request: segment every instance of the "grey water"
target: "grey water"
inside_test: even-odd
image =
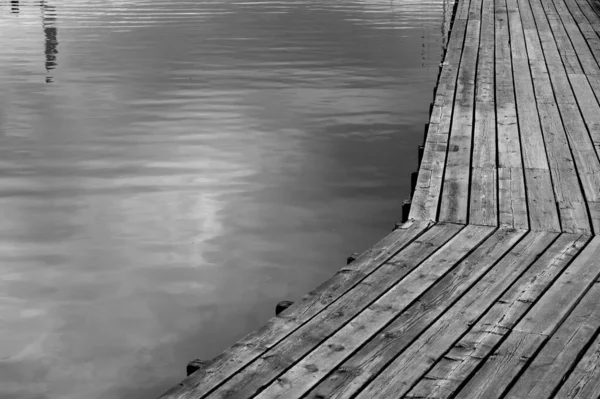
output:
[[[421,142],[451,16],[451,0],[23,0],[0,0],[0,397],[4,399],[108,399],[156,397],[185,376],[185,363],[194,357],[210,359],[273,316],[277,301],[297,299],[332,275],[352,252],[361,252],[386,235],[400,218],[402,201],[410,195],[410,173],[417,168],[417,146]]]

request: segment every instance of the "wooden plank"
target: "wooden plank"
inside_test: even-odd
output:
[[[550,27],[541,23],[536,24],[528,1],[519,0],[518,5],[524,31],[527,48],[530,58],[529,62],[532,73],[535,96],[549,165],[553,182],[554,194],[559,210],[562,230],[570,233],[587,232],[592,231],[590,225],[584,198],[580,188],[575,167],[558,109],[555,103],[552,87],[546,65],[546,58],[538,34],[538,28],[543,32],[548,32]],[[550,52],[549,60],[556,60]],[[547,46],[549,40],[545,40]]]
[[[417,182],[410,209],[409,218],[415,220],[422,220],[433,221],[437,220],[437,214],[443,178],[443,174],[447,150],[449,127],[447,130],[444,125],[430,122],[422,160],[417,179]]]
[[[516,109],[511,57],[510,40],[508,25],[508,17],[504,0],[495,0],[495,78],[498,152],[498,200],[499,224],[503,226],[512,226],[518,228],[529,229],[527,210],[527,203],[525,193],[524,176]]]
[[[284,340],[269,348],[257,358],[226,381],[209,394],[208,398],[227,397],[232,395],[246,397],[256,394],[264,384],[267,384],[317,346],[406,276],[459,232],[463,226],[451,224],[433,226],[399,253],[364,279],[349,291],[291,334]],[[192,393],[198,398],[207,393],[205,386],[194,386]]]
[[[500,207],[499,214],[500,224],[503,226],[513,226],[517,228],[529,228],[526,199],[525,194],[523,168],[499,168],[498,173],[499,195],[498,193]]]
[[[579,356],[586,348],[588,344],[594,337],[600,326],[600,289],[600,285],[595,283],[573,311],[536,356],[505,397],[509,399],[528,398],[549,398],[560,385],[578,360]]]
[[[573,46],[557,12],[551,1],[545,1],[541,3],[546,15],[552,31],[554,39],[556,43],[560,56],[563,61],[565,69],[568,74],[575,73],[583,73],[583,70]],[[557,95],[561,94],[557,91]]]
[[[555,199],[559,208],[562,230],[571,233],[590,233],[591,229],[585,201],[579,182],[575,165],[556,104],[544,103],[537,103],[540,116],[553,183]]]
[[[592,142],[597,145],[600,144],[600,106],[597,101],[587,77],[582,74],[569,74],[569,80],[577,97],[579,107],[589,130]]]
[[[419,171],[416,188],[413,196],[409,218],[417,220],[425,220],[430,221],[437,220],[437,216],[444,172],[456,87],[456,83],[466,29],[466,21],[458,19],[453,23],[453,30],[449,40],[448,48],[441,72],[425,144],[423,157]],[[468,10],[469,0],[460,2],[458,13],[466,7]]]
[[[316,348],[268,386],[256,397],[261,398],[284,398],[299,397],[308,391],[331,371],[393,320],[447,273],[460,263],[468,254],[476,249],[495,229],[494,227],[469,225],[462,230],[438,251],[426,260],[402,280]]]
[[[475,94],[475,84],[481,20],[472,17],[481,13],[480,1],[472,1],[470,7],[466,35],[459,70],[448,151],[442,191],[439,217],[440,221],[459,223],[467,223],[468,216],[471,149],[473,129]]]
[[[569,10],[573,18],[577,24],[579,29],[581,33],[585,39],[597,62],[600,62],[600,40],[595,30],[586,17],[582,12],[577,2],[573,0],[563,0]]]
[[[578,26],[571,15],[564,1],[560,0],[555,0],[542,3],[548,9],[545,13],[555,13],[562,22],[565,29],[585,74],[599,74],[599,69],[598,64]]]
[[[530,228],[535,231],[552,231],[561,232],[560,223],[558,219],[558,213],[554,199],[550,173],[548,169],[544,168],[537,169],[535,168],[525,168],[524,170],[530,222]]]
[[[459,392],[456,398],[499,398],[520,373],[525,365],[556,330],[577,304],[581,298],[595,282],[600,273],[596,261],[600,255],[600,236],[596,236],[580,253],[573,262],[514,328],[508,337]]]
[[[498,225],[497,176],[496,154],[497,152],[496,127],[495,94],[494,82],[495,78],[495,67],[494,58],[495,54],[494,13],[494,0],[485,0],[482,5],[481,20],[481,28],[477,66],[475,100],[475,121],[473,133],[473,147],[469,215],[468,221],[473,224],[494,226]]]
[[[586,123],[590,126],[600,126],[600,107],[597,103],[585,76],[572,74],[567,77],[566,70],[552,35],[552,28],[540,0],[531,0],[529,4],[531,8],[538,27],[546,61],[549,66],[549,75],[557,98],[557,102],[567,139],[570,145],[577,171],[586,201],[594,203],[600,201],[600,162],[586,127]],[[600,214],[596,208],[588,205],[593,231],[600,231]],[[586,122],[576,106],[580,101],[582,109],[586,109]],[[595,109],[591,110],[590,100],[590,96]],[[574,90],[570,89],[573,81],[573,86]]]
[[[450,398],[470,376],[478,366],[493,350],[496,345],[506,336],[532,305],[552,283],[557,276],[561,273],[589,240],[589,236],[562,234],[552,245],[487,312],[471,329],[468,333],[457,342],[448,353],[444,355],[416,386],[410,391],[407,397],[412,398],[421,398],[425,397]]]
[[[555,397],[565,399],[579,399],[596,398],[600,396],[600,335],[597,335],[594,341],[581,360],[576,366],[572,372],[558,391]]]
[[[586,0],[576,0],[575,2],[585,16],[589,22],[593,30],[597,35],[600,34],[600,18],[597,12],[593,8],[591,4]]]
[[[363,348],[339,367],[327,378],[320,383],[307,397],[311,398],[326,397],[331,399],[336,398],[346,398],[350,396],[372,375],[376,374],[385,364],[389,360],[402,351],[447,309],[483,276],[525,235],[524,231],[509,229],[500,229],[495,233],[433,287],[429,290]],[[359,375],[351,371],[361,366]]]
[[[471,176],[471,200],[469,214],[469,223],[479,225],[498,226],[497,197],[497,168],[495,167],[476,167],[472,169]]]
[[[600,232],[600,207],[596,204],[600,204],[600,161],[588,134],[577,105],[571,104],[560,104],[559,106],[567,136],[571,146],[574,158],[578,171],[579,178],[584,191],[593,230],[596,233]]]
[[[521,242],[502,258],[500,262],[420,336],[399,356],[394,348],[388,343],[377,352],[377,358],[355,363],[355,367],[349,370],[356,375],[349,385],[366,383],[363,379],[365,364],[368,368],[369,363],[385,360],[379,367],[386,366],[356,397],[362,399],[380,397],[401,397],[421,378],[437,358],[441,357],[463,333],[467,331],[470,325],[474,324],[485,311],[535,260],[549,246],[558,234],[550,232],[531,232]],[[368,378],[372,377],[373,373],[366,373]],[[390,351],[392,356],[385,356]]]
[[[470,6],[470,1],[460,0],[458,4],[458,7],[456,12],[454,24],[457,21],[462,20],[466,20],[469,18]],[[454,25],[453,28],[454,30]]]
[[[523,161],[525,172],[525,179],[531,230],[561,231],[557,207],[556,206],[545,148],[537,110],[532,78],[529,68],[528,55],[525,47],[525,38],[522,25],[521,18],[516,0],[507,0],[513,68],[518,119],[519,123]]]
[[[272,318],[261,328],[251,333],[207,364],[204,372],[193,374],[176,387],[168,391],[163,397],[168,398],[186,397],[188,390],[200,387],[199,393],[208,392],[262,354],[267,348],[272,347],[354,287],[362,280],[407,246],[429,228],[429,222],[416,222],[412,221],[402,225],[361,255],[355,261],[343,268],[331,278],[309,293],[290,307],[278,317]]]

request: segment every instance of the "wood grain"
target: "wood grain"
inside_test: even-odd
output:
[[[497,138],[498,157],[497,161],[498,173],[498,197],[499,219],[500,225],[526,229],[529,228],[529,223],[521,149],[515,99],[514,83],[512,69],[510,38],[508,24],[508,17],[505,0],[495,0],[494,4],[495,10],[495,74]]]
[[[316,398],[323,397],[340,399],[349,397],[371,376],[376,375],[386,363],[400,353],[458,299],[492,268],[524,236],[525,232],[512,229],[500,229],[495,233],[449,273],[447,274],[387,327],[376,336],[363,348],[346,361],[309,393],[308,398]]]
[[[331,371],[393,320],[418,298],[461,261],[494,231],[494,227],[470,225],[466,227],[435,253],[389,290],[326,340],[267,387],[256,397],[261,398],[277,398],[300,397]]]
[[[409,346],[401,355],[397,357],[382,371],[356,396],[361,399],[400,397],[407,393],[410,389],[443,354],[484,314],[486,309],[493,304],[512,283],[540,256],[558,235],[554,232],[534,232],[529,234],[515,247],[477,284],[470,290]],[[355,371],[361,375],[362,366]],[[349,385],[355,384],[352,380]]]
[[[556,277],[563,271],[589,240],[589,236],[562,234],[544,253],[509,289],[486,313],[436,364],[412,390],[407,396],[411,398],[433,397],[438,398],[448,398],[455,394],[461,385],[469,379],[476,369],[493,350],[498,343],[502,341],[533,304],[553,282]]]
[[[470,16],[480,14],[481,5],[479,1],[472,1],[471,6],[461,61],[458,73],[458,80],[456,86],[456,94],[444,177],[439,216],[439,221],[458,223],[467,223],[469,202],[470,164],[471,159],[473,126],[475,102],[475,85],[481,21]]]
[[[582,297],[594,283],[600,274],[595,261],[600,255],[600,236],[596,236],[581,252],[567,269],[534,305],[512,330],[507,338],[494,352],[477,372],[460,391],[455,398],[500,398],[527,363],[539,349],[557,329],[578,303]]]

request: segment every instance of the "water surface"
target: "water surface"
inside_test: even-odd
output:
[[[284,1],[85,0],[5,1],[0,2],[0,195],[0,398],[108,399],[156,397],[184,376],[186,361],[195,357],[210,359],[272,316],[277,301],[298,298],[336,272],[350,252],[361,252],[388,233],[400,216],[402,200],[409,196],[410,172],[416,169],[416,146],[420,144],[449,22],[450,0],[296,0]]]

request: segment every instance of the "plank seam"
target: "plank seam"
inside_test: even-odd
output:
[[[576,24],[580,33],[587,45],[589,51],[599,65],[599,74],[600,72],[600,63],[583,32],[580,27],[579,23]],[[584,122],[591,140],[594,147],[595,153],[600,161],[600,148],[593,140],[588,122],[584,120]],[[586,79],[592,88],[592,92],[596,101],[596,102],[600,104],[599,94],[594,90],[588,75],[584,70],[584,75]],[[568,39],[575,50],[571,36],[564,25],[564,22],[562,16],[560,16],[560,22],[564,29],[567,34]],[[593,25],[592,21],[588,17],[585,13],[583,13],[584,17],[588,20],[589,25]],[[594,8],[588,0],[587,2],[594,13],[598,14],[594,9]],[[569,13],[573,19],[572,12],[565,2],[565,6],[569,12]],[[597,37],[600,39],[600,34],[594,27],[594,31]],[[575,51],[578,61],[581,63],[579,52]],[[553,6],[556,10],[555,1],[552,1]],[[577,7],[582,11],[578,3]],[[579,109],[579,101],[577,101]]]
[[[482,26],[483,6],[481,6],[479,12],[479,22],[480,20],[477,47],[477,54],[475,60],[474,75],[474,80],[472,116],[470,137],[471,139],[468,172],[469,173],[468,180],[469,183],[467,191],[466,223],[469,224],[470,220],[471,200],[473,184],[473,165],[474,147],[476,122],[477,100],[477,95],[479,86],[477,77],[479,68],[480,50],[482,39],[482,33],[483,29]],[[494,109],[496,108],[494,102]],[[475,0],[480,1],[482,0]]]
[[[557,106],[557,110],[561,123],[562,128],[567,144],[575,170],[580,191],[585,202],[588,224],[589,224],[591,233],[594,234],[593,223],[589,205],[584,188],[582,180],[580,175],[580,171],[574,156],[572,145],[566,132],[566,128],[563,116],[558,105],[558,101],[552,78],[553,74],[548,66],[546,51],[542,43],[542,39],[539,33],[538,22],[530,2],[528,0],[527,5],[530,10],[532,17],[532,21],[536,28],[536,35],[537,35],[544,60],[544,64],[550,80],[554,102]],[[556,43],[555,35],[551,28],[549,30]],[[546,15],[544,11],[545,18],[548,23]],[[565,68],[561,57],[561,63]],[[543,135],[545,143],[546,135]],[[559,208],[559,217],[560,215],[560,206]],[[571,85],[570,79],[568,84]],[[542,133],[544,130],[542,127]]]
[[[581,108],[581,100],[577,95],[567,71],[565,60],[562,54],[559,54],[560,61],[567,76],[567,81],[570,87],[582,121],[586,129],[586,132],[592,146],[596,155],[596,159],[600,160],[600,149],[595,146],[589,123],[583,115],[583,112]],[[556,21],[562,27],[571,46],[577,58],[577,62],[581,67],[583,69],[579,53],[575,49],[575,47],[570,35],[565,26],[562,18]],[[585,190],[582,191],[586,200],[586,206],[588,213],[591,230],[593,234],[598,234],[599,232],[594,231],[594,225],[591,211]],[[548,23],[550,28],[549,31],[553,38],[558,50],[558,42],[556,38],[555,30],[550,23],[547,12],[542,8],[543,13],[544,11],[545,18]],[[594,98],[598,103],[598,99],[595,92],[589,85]],[[578,172],[578,176],[580,179],[580,185],[583,189],[583,183],[579,175],[579,168],[576,167]],[[564,119],[561,111],[560,113],[562,122],[564,127]],[[556,8],[553,1],[551,1],[552,7],[556,12]],[[590,84],[587,74],[584,74],[586,81]],[[554,91],[554,96],[556,101],[556,91]],[[569,135],[567,135],[568,142],[570,142]],[[573,154],[572,146],[571,148],[571,153]]]
[[[600,334],[600,326],[599,326],[589,340],[582,348],[578,353],[573,362],[564,375],[560,381],[550,394],[549,399],[554,399],[562,387],[566,382],[582,359],[593,344]],[[595,285],[599,283],[598,281],[595,281]]]
[[[445,315],[446,311],[451,308],[466,295],[470,292],[470,290],[489,274],[496,266],[500,262],[522,241],[532,232],[526,231],[517,241],[494,262],[491,267],[469,286],[460,296],[455,299],[447,309],[435,318],[423,330],[424,333],[441,318]],[[370,377],[350,398],[351,399],[357,396],[392,363],[408,348],[422,336],[418,335],[407,344],[405,349],[389,360],[382,366],[379,372]],[[543,252],[539,254],[523,272],[515,278],[514,282],[498,295],[500,299],[512,286],[542,255],[558,238],[560,234],[556,233],[556,237],[550,242]],[[445,356],[448,352],[447,350],[443,355],[438,358],[428,369],[423,372],[424,377],[437,362]],[[478,247],[482,245],[491,235],[504,228],[498,226]],[[478,321],[495,303],[494,301],[480,316],[474,323]],[[423,377],[421,377],[414,382],[407,390],[408,393]],[[467,256],[455,264],[452,269],[461,263]],[[429,289],[422,294],[419,298],[426,293]],[[332,373],[330,371],[326,378]],[[462,338],[462,336],[456,342]],[[471,251],[469,255],[473,252]]]
[[[558,189],[555,187],[554,178],[550,168],[548,152],[546,144],[546,139],[542,133],[542,140],[544,147],[545,157],[548,168],[548,173],[553,190],[554,198],[554,203],[556,208],[559,230],[561,233],[563,230],[562,221],[561,217],[560,206],[558,205],[557,196]],[[532,88],[534,91],[535,106],[537,113],[538,121],[540,128],[543,134],[542,122],[537,99],[535,96],[535,86],[533,80],[533,76],[531,66],[529,62],[529,51],[526,44],[525,47],[525,53],[527,56],[527,61]],[[527,43],[527,39],[525,33],[525,28],[521,22],[521,29],[523,36],[524,42]],[[516,3],[516,10],[518,13],[522,22],[522,14],[521,16],[519,1],[517,0]],[[527,177],[525,177],[525,184],[527,184]],[[516,99],[516,104],[518,101]]]
[[[600,73],[600,61],[597,56],[595,51],[591,47],[587,38],[581,29],[580,23],[575,19],[573,14],[572,7],[571,8],[565,0],[564,4],[571,17],[575,22],[575,24],[580,32],[584,40],[587,45],[590,52],[596,61],[599,71]],[[585,14],[584,13],[584,17],[591,25],[591,23]],[[581,11],[578,5],[577,4],[577,8]],[[561,19],[562,21],[562,17],[561,15]],[[597,31],[596,34],[598,36]]]
[[[488,233],[485,238],[472,248],[460,258],[442,275],[428,288],[420,294],[392,319],[381,328],[362,344],[353,351],[341,361],[334,368],[315,383],[311,389],[300,397],[303,398],[308,395],[311,391],[332,374],[345,362],[367,345],[368,345],[372,338],[376,336],[391,325],[411,307],[416,303],[431,290],[441,281],[490,238],[494,234],[501,229],[496,227]],[[498,260],[491,265],[487,271],[474,282],[458,297],[447,307],[450,308],[463,296],[482,278],[493,269],[496,264],[508,253],[527,235],[523,234]],[[352,397],[357,395],[380,373],[377,373],[364,383],[362,387],[355,392]],[[422,330],[425,331],[441,317],[445,314],[443,312],[435,318]],[[405,351],[403,350],[381,368],[382,371],[399,356]],[[401,279],[398,284],[416,271],[414,269]],[[405,349],[418,339],[418,335],[407,344]],[[296,364],[309,354],[310,352],[294,363]],[[483,227],[494,227],[492,226],[480,226]],[[319,345],[326,341],[322,341]]]
[[[524,149],[522,135],[522,131],[520,122],[518,102],[516,92],[516,83],[514,78],[515,68],[514,64],[512,38],[510,26],[510,18],[508,12],[508,5],[506,0],[504,2],[506,13],[506,19],[508,34],[508,44],[510,52],[511,72],[513,88],[513,95],[515,106],[515,112],[518,136],[519,140],[521,163],[522,167],[521,174],[522,172],[524,190],[526,211],[527,211],[527,224],[530,229],[531,227],[531,215],[529,211],[529,193],[526,176],[525,169]]]
[[[587,287],[577,300],[554,327],[552,331],[546,337],[530,358],[528,358],[525,364],[507,386],[501,394],[500,399],[505,397],[542,350],[550,340],[555,333],[578,305],[589,291],[593,285],[597,283],[597,279],[600,277],[600,271],[591,283]],[[587,242],[582,246],[577,254],[571,258],[566,267],[561,271],[547,288],[536,300],[524,315],[520,319],[524,318],[534,306],[554,284],[559,277],[566,272],[574,261],[583,251],[591,241],[591,236],[589,236]],[[503,342],[510,334],[509,332],[501,342]],[[513,326],[510,331],[511,332],[515,331]],[[497,349],[498,345],[494,348],[494,352]],[[584,236],[587,234],[581,234]],[[518,321],[515,325],[518,325]]]
[[[496,66],[497,58],[497,51],[496,44],[497,46],[496,23],[496,7],[494,3],[492,5],[493,12],[493,41],[494,45],[493,58],[493,80],[494,116],[495,121],[494,126],[494,136],[496,144],[495,158],[496,186],[496,224],[500,226],[500,175],[499,171],[500,167],[500,147],[498,129],[498,103],[496,86],[497,88],[497,70]],[[514,225],[514,210],[512,213],[513,227]]]
[[[435,216],[435,220],[438,221],[441,213],[441,207],[444,189],[444,184],[445,180],[448,155],[450,148],[450,140],[452,136],[452,126],[454,122],[454,106],[456,102],[457,94],[456,86],[457,86],[459,77],[460,67],[462,63],[464,52],[464,46],[467,35],[467,24],[465,24],[465,29],[462,40],[460,57],[458,67],[456,73],[455,85],[453,94],[452,107],[450,118],[450,122],[448,126],[448,136],[446,140],[446,149],[444,157],[444,163],[440,187],[440,191],[436,207],[437,207]],[[471,0],[456,0],[456,4],[458,4],[462,1],[470,4]],[[455,12],[452,19],[452,25],[454,25],[456,14]],[[451,36],[455,31],[453,29],[447,41],[451,41]],[[445,55],[448,56],[448,51]]]
[[[517,282],[543,255],[556,241],[560,235],[559,233],[549,232],[557,235],[544,249],[544,251],[539,253],[519,275],[515,276],[511,284],[504,290],[498,294],[497,299],[492,302],[489,306],[485,308],[469,327],[478,323],[497,302],[497,300],[502,298]],[[443,354],[436,359],[423,374],[422,376],[413,383],[407,391],[409,392],[438,364],[440,360],[444,358],[461,339],[468,334],[472,330],[468,329],[455,340]],[[495,351],[496,347],[485,357],[461,384],[457,388],[449,398],[454,398],[467,383],[474,374],[480,369],[487,359]],[[531,233],[530,231],[521,238],[522,240]],[[510,250],[504,255],[510,253]],[[547,286],[550,287],[551,283]],[[544,294],[542,293],[540,297]]]
[[[488,360],[508,338],[520,321],[525,318],[528,314],[554,284],[558,278],[568,270],[571,265],[591,241],[591,235],[586,242],[572,258],[568,262],[566,266],[559,272],[536,298],[531,304],[529,308],[520,317],[516,319],[509,331],[499,340],[479,364],[473,369],[469,375],[459,386],[450,398],[456,397],[472,378],[483,366]],[[588,287],[571,309],[555,327],[553,331],[545,338],[542,344],[526,362],[526,366],[522,368],[506,387],[500,396],[501,399],[505,397],[506,395],[537,356],[554,333],[577,305],[581,299],[593,284]],[[545,250],[537,256],[535,260],[528,266],[527,270],[545,254],[545,253],[558,239],[563,234],[570,234],[572,233],[560,233]],[[511,285],[511,288],[526,272],[525,270]],[[586,234],[572,234],[580,237]],[[493,305],[482,314],[486,314]]]

